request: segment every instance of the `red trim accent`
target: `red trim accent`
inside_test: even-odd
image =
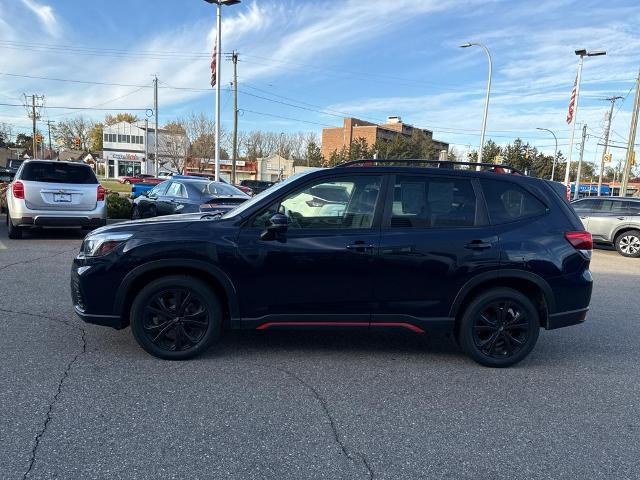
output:
[[[403,322],[389,322],[371,323],[371,324],[363,322],[314,322],[304,321],[302,322],[268,322],[261,324],[256,327],[256,330],[264,330],[274,326],[349,326],[349,327],[353,326],[360,327],[364,326],[383,327],[399,327],[407,329],[419,334],[426,333],[423,329],[417,326]]]
[[[425,331],[421,328],[412,324],[407,323],[403,322],[383,322],[379,323],[372,323],[371,326],[392,327],[400,327],[405,328],[412,331],[416,333],[425,333]]]
[[[364,322],[307,322],[269,322],[261,324],[255,330],[263,330],[269,328],[273,326],[364,326],[368,327],[370,323]]]

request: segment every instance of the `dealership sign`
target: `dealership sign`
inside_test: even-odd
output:
[[[144,155],[140,154],[131,153],[125,152],[105,152],[105,158],[115,160],[121,160],[144,161]]]

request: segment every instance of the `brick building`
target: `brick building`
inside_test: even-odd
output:
[[[340,152],[343,147],[347,148],[351,145],[352,141],[363,138],[370,147],[378,140],[389,140],[398,135],[410,137],[415,129],[421,130],[433,142],[434,148],[439,158],[441,151],[448,152],[449,144],[438,140],[433,139],[433,132],[426,129],[420,129],[411,125],[403,123],[400,117],[396,116],[390,116],[385,124],[380,125],[355,118],[344,118],[343,123],[343,127],[324,128],[322,132],[322,146],[321,151],[324,158],[328,159],[334,151]]]

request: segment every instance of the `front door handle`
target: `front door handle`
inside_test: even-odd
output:
[[[374,248],[374,245],[370,244],[367,244],[363,241],[356,241],[352,244],[345,245],[347,250],[363,251],[370,250]]]
[[[468,243],[466,244],[464,248],[477,250],[488,249],[492,247],[492,244],[479,240],[475,240]]]
[[[616,218],[619,220],[626,220],[626,217],[620,216]]]

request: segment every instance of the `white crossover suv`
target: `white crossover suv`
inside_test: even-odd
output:
[[[21,165],[7,191],[7,222],[9,238],[16,239],[21,238],[24,229],[38,227],[77,227],[92,228],[105,225],[107,216],[105,190],[99,183],[91,167],[85,164],[50,160],[27,160]]]

